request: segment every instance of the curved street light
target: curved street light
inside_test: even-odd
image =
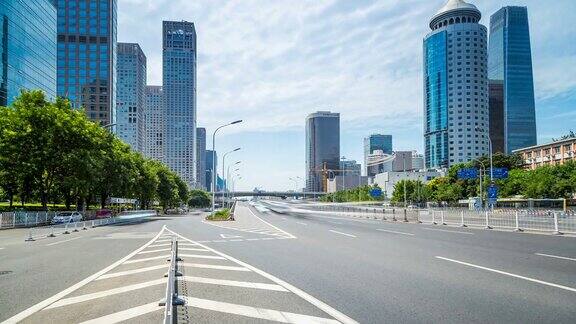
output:
[[[216,128],[213,133],[213,142],[212,149],[214,156],[213,160],[212,175],[212,213],[214,213],[215,207],[215,202],[216,180],[216,148],[215,143],[216,133],[221,129],[228,126],[240,123],[243,121],[241,120],[238,120],[222,125]]]

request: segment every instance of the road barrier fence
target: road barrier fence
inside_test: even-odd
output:
[[[184,301],[178,296],[177,287],[177,277],[182,276],[182,273],[178,271],[178,262],[182,260],[178,256],[178,240],[173,236],[171,243],[171,252],[169,262],[170,262],[169,269],[165,277],[167,277],[167,285],[164,300],[160,301],[159,306],[164,306],[164,324],[171,324],[175,323],[175,318],[177,315],[175,306],[184,305]]]

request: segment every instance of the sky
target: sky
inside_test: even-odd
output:
[[[305,116],[320,109],[339,112],[341,116],[341,155],[359,162],[363,160],[363,138],[372,133],[392,134],[394,150],[423,150],[422,40],[429,31],[428,21],[446,1],[442,0],[118,0],[118,41],[139,43],[147,57],[147,77],[149,85],[162,85],[162,20],[185,20],[195,23],[198,37],[198,126],[208,128],[208,149],[212,147],[211,135],[216,126],[238,119],[244,119],[243,123],[220,130],[216,140],[218,154],[241,146],[241,151],[228,155],[227,164],[240,161],[236,189],[288,190],[303,187],[305,174]],[[483,13],[482,24],[489,26],[489,16],[503,6],[514,5],[527,6],[529,12],[535,85],[538,140],[541,144],[576,129],[576,15],[576,0],[543,1],[539,0],[469,0]]]

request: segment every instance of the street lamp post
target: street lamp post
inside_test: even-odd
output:
[[[226,176],[227,182],[229,178],[230,180],[230,167],[233,166],[237,165],[242,162],[241,161],[237,161],[237,162],[230,166],[228,166]],[[231,196],[230,190],[228,190],[223,194],[227,195],[228,199],[229,200],[230,200],[232,195]],[[236,168],[236,169],[232,171],[237,172],[239,171],[239,168]],[[225,186],[228,187],[228,185]]]
[[[213,160],[212,177],[212,213],[214,213],[215,207],[215,194],[217,186],[216,185],[216,153],[215,139],[217,131],[224,127],[240,123],[243,121],[241,120],[237,120],[230,123],[217,127],[213,133],[212,151],[213,151],[214,156]]]
[[[224,180],[224,192],[228,189],[227,186],[227,176],[225,172],[224,174],[225,166],[225,159],[228,154],[238,151],[242,148],[239,147],[235,149],[227,152],[223,155],[222,160],[222,176]]]

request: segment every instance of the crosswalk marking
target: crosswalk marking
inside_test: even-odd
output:
[[[130,264],[149,261],[153,260],[164,259],[171,257],[169,256],[171,255],[160,255],[162,256],[158,256],[152,257],[139,259],[129,260],[123,263],[126,264]]]
[[[122,322],[133,318],[139,316],[156,311],[162,310],[164,308],[158,305],[158,302],[151,303],[135,307],[114,313],[97,318],[79,323],[82,324],[110,324]]]
[[[168,248],[163,248],[165,249],[148,250],[142,251],[137,254],[144,254],[155,253],[160,252],[169,251],[172,249]]]
[[[112,273],[103,275],[96,279],[97,280],[101,280],[105,279],[118,277],[128,275],[139,273],[156,270],[166,268],[168,267],[168,264],[162,264],[164,265],[159,265],[143,268]]]
[[[208,250],[200,248],[191,248],[183,247],[179,247],[178,251],[200,251],[207,252]]]
[[[150,248],[162,247],[166,246],[170,246],[172,244],[170,243],[162,243],[160,244],[156,244],[148,246]]]
[[[192,276],[185,276],[178,279],[190,282],[209,284],[229,286],[248,288],[277,291],[288,292],[288,290],[281,286],[276,284],[259,283],[255,282],[250,282],[230,280],[209,278]]]
[[[243,267],[235,266],[229,266],[213,265],[209,264],[189,263],[182,263],[178,266],[189,267],[201,268],[212,269],[222,270],[239,271],[249,272],[252,271],[248,269]]]
[[[206,255],[188,254],[179,254],[180,257],[185,258],[197,258],[210,259],[214,259],[225,260],[225,257]]]
[[[78,296],[61,299],[45,308],[46,309],[50,309],[73,304],[117,294],[144,288],[152,286],[166,283],[167,279],[165,278],[159,279],[127,286],[112,289]]]
[[[335,324],[341,322],[331,319],[318,317],[275,310],[271,309],[259,308],[254,307],[211,300],[191,297],[186,296],[182,296],[187,306],[242,316],[286,323]]]

